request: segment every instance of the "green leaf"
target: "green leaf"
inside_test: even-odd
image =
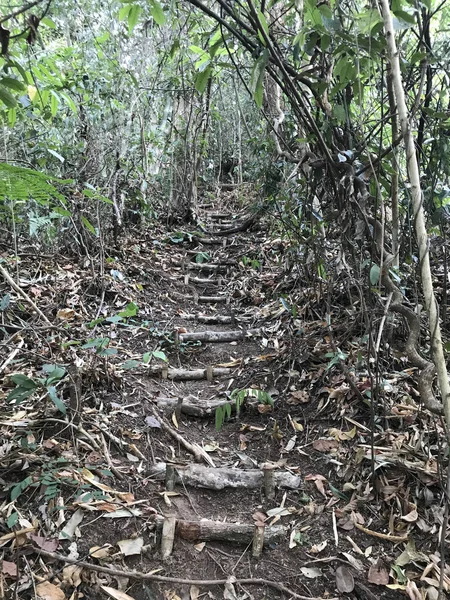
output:
[[[75,103],[69,95],[64,92],[60,92],[60,95],[74,114],[77,114],[78,110],[76,105]]]
[[[46,381],[46,385],[53,383],[62,379],[66,374],[65,368],[53,364],[46,364],[41,368],[47,375]]]
[[[130,9],[128,15],[128,33],[131,34],[135,27],[139,19],[139,18],[141,11],[141,7],[137,5],[133,5]]]
[[[162,26],[166,21],[166,17],[161,5],[157,0],[151,0],[150,4],[151,4],[150,12],[156,23],[160,26]]]
[[[11,491],[11,501],[17,500],[24,490],[30,486],[33,482],[32,476],[28,476],[28,477],[19,483],[14,486]]]
[[[126,362],[122,363],[121,368],[124,370],[130,370],[138,367],[142,365],[141,361],[134,360],[130,359],[131,360],[125,361]]]
[[[269,59],[269,54],[267,50],[264,50],[261,55],[257,60],[254,65],[252,72],[250,88],[253,94],[256,103],[259,108],[263,107],[262,106],[263,98],[263,90],[264,72]]]
[[[59,207],[54,207],[52,211],[64,217],[71,217],[72,215],[72,213],[66,209]]]
[[[50,398],[60,412],[65,415],[67,411],[66,407],[62,401],[58,396],[56,392],[56,388],[54,386],[50,386],[47,391]]]
[[[370,281],[372,285],[376,285],[379,281],[380,275],[380,268],[378,265],[374,264],[371,268],[369,278],[370,276]]]
[[[94,235],[96,235],[96,231],[94,227],[86,217],[82,215],[81,218],[81,220],[85,227]]]
[[[0,85],[2,85],[11,89],[15,91],[22,91],[26,90],[26,86],[23,83],[16,79],[9,77],[3,77],[0,81]]]
[[[119,21],[123,21],[127,19],[128,17],[128,15],[132,7],[128,4],[127,3],[124,7],[123,5],[119,11]]]
[[[416,24],[416,20],[414,16],[405,11],[401,10],[394,12],[395,16],[399,19],[411,25],[415,25]]]
[[[210,77],[212,69],[209,65],[205,70],[197,74],[197,76],[195,82],[195,87],[197,91],[201,94],[205,91],[207,83]]]
[[[18,386],[22,387],[23,389],[32,390],[37,389],[38,385],[35,381],[28,377],[22,374],[15,374],[10,377],[13,382]]]
[[[42,24],[50,28],[51,29],[56,29],[56,25],[54,21],[48,17],[44,17],[40,20],[40,24]]]
[[[16,100],[12,95],[5,87],[1,86],[0,87],[0,101],[4,104],[9,108],[14,108],[17,104]]]
[[[258,9],[257,11],[259,22],[260,23],[265,34],[268,39],[269,36],[269,27],[266,19],[263,13]]]
[[[136,315],[138,311],[138,307],[135,303],[131,302],[130,302],[123,311],[122,311],[118,313],[120,317],[124,317],[124,318],[136,316]]]
[[[144,364],[148,364],[149,363],[153,353],[147,352],[143,355],[142,361]]]
[[[106,348],[97,353],[99,357],[100,356],[112,356],[117,354],[117,349],[115,348]]]
[[[11,529],[18,521],[19,516],[17,512],[13,512],[8,518],[6,522],[8,528]]]
[[[166,361],[168,360],[166,355],[164,352],[156,350],[152,352],[152,356],[155,358],[160,359],[164,361]]]

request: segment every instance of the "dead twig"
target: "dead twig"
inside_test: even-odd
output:
[[[172,583],[184,585],[209,586],[221,586],[227,583],[229,579],[209,580],[200,580],[163,576],[158,575],[151,573],[146,573],[133,570],[131,571],[110,568],[81,561],[55,553],[39,549],[37,551],[39,555],[69,564],[73,564],[77,566],[98,572],[109,574],[117,577],[121,577],[165,583]],[[260,585],[270,587],[298,600],[324,600],[323,598],[300,595],[280,583],[260,578],[249,578],[245,579],[238,579],[232,582],[239,585]],[[338,600],[338,598],[329,598],[326,600]]]
[[[11,277],[6,269],[0,264],[0,273],[3,277],[10,285],[22,298],[28,302],[33,309],[48,325],[53,326],[47,317],[42,312],[28,295],[16,283]]]

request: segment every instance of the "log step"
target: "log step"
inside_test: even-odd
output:
[[[235,317],[227,315],[211,315],[189,314],[184,314],[180,318],[191,321],[197,321],[198,323],[213,324],[231,324],[235,322]]]
[[[179,334],[178,337],[180,342],[197,341],[213,343],[230,342],[244,339],[261,333],[261,329],[253,329],[251,330],[239,330],[217,331],[190,332]]]
[[[168,465],[176,470],[175,482],[194,487],[201,487],[214,490],[222,490],[225,488],[234,488],[257,489],[263,488],[264,484],[264,469],[236,469],[229,467],[218,467],[214,468],[197,464],[191,464],[187,466]],[[275,488],[294,489],[300,488],[302,481],[300,476],[292,474],[288,471],[281,471],[273,470],[273,483]],[[149,474],[157,479],[162,480],[166,479],[166,473],[167,463],[161,462],[149,467]]]
[[[206,379],[210,381],[214,378],[229,376],[233,373],[234,369],[230,367],[214,367],[195,369],[172,368],[164,366],[154,365],[149,368],[149,374],[156,375],[161,375],[163,379],[187,381],[200,380]]]

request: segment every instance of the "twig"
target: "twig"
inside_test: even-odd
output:
[[[46,316],[42,312],[33,301],[16,283],[11,277],[5,268],[0,264],[0,273],[3,277],[10,285],[20,296],[27,301],[36,312],[48,325],[52,326],[52,324]]]
[[[80,567],[95,571],[112,575],[117,577],[121,577],[165,583],[172,583],[184,585],[209,586],[218,586],[225,585],[229,579],[207,580],[199,580],[162,576],[151,573],[145,573],[133,570],[129,571],[116,569],[112,569],[82,561],[55,553],[46,551],[39,548],[37,551],[39,555],[69,564],[74,564]],[[306,596],[298,594],[280,583],[260,578],[249,578],[245,579],[237,579],[234,583],[240,585],[266,585],[298,600],[324,600],[323,598]],[[340,600],[336,598],[329,598],[326,600]]]
[[[22,338],[16,348],[12,351],[8,357],[3,363],[0,367],[0,374],[15,357],[21,348],[24,344],[24,340]]]
[[[380,323],[378,334],[375,346],[375,353],[378,354],[380,349],[381,339],[384,327],[389,309],[390,304],[393,296],[393,292],[390,292],[386,304],[383,316]]]
[[[361,531],[369,535],[382,539],[396,543],[408,542],[409,538],[408,536],[397,536],[389,534],[385,534],[373,531],[368,529],[357,523],[355,523],[355,527]]]
[[[176,431],[168,424],[163,416],[158,413],[154,407],[151,408],[153,414],[160,424],[162,428],[185,448],[189,452],[192,454],[197,462],[201,462],[203,460],[208,464],[212,466],[210,457],[198,446],[194,445],[190,443],[186,440]]]

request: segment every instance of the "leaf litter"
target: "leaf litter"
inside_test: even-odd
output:
[[[450,593],[450,569],[442,566],[436,542],[445,516],[440,503],[440,440],[444,434],[440,421],[420,410],[415,371],[394,355],[386,357],[381,387],[385,411],[373,430],[368,410],[373,385],[366,371],[358,365],[358,354],[365,346],[338,306],[331,306],[335,340],[341,337],[339,354],[332,347],[323,307],[326,298],[312,286],[294,287],[271,241],[249,232],[236,237],[243,246],[218,249],[213,261],[236,257],[239,268],[229,273],[225,292],[234,302],[241,327],[264,326],[263,336],[214,347],[191,342],[178,346],[172,331],[191,332],[192,324],[182,316],[198,309],[185,299],[188,284],[180,266],[185,259],[183,247],[172,243],[161,229],[158,248],[148,239],[124,240],[122,258],[113,260],[100,288],[92,280],[89,268],[62,257],[55,263],[42,260],[39,274],[25,258],[19,267],[42,311],[50,316],[54,305],[57,328],[37,335],[27,326],[6,340],[9,353],[21,345],[13,361],[4,363],[3,378],[0,462],[4,474],[0,541],[4,554],[2,572],[7,586],[19,585],[23,599],[32,596],[32,583],[22,578],[25,552],[30,559],[38,595],[53,600],[69,597],[90,578],[99,591],[119,600],[143,597],[136,584],[129,590],[118,589],[113,575],[95,573],[74,565],[66,565],[60,575],[49,559],[38,561],[39,550],[108,563],[112,568],[147,560],[146,547],[157,557],[160,532],[157,519],[170,510],[186,521],[213,520],[271,526],[282,520],[290,529],[284,540],[264,546],[260,566],[272,580],[290,580],[291,570],[302,573],[314,595],[352,594],[361,576],[372,590],[383,589],[384,598],[435,598],[441,582],[445,593]],[[239,415],[232,414],[220,430],[181,411],[168,413],[168,421],[182,438],[214,455],[214,466],[254,468],[268,461],[302,474],[302,489],[276,492],[276,501],[265,502],[257,492],[229,490],[218,497],[198,489],[178,487],[176,496],[164,492],[164,483],[148,475],[148,462],[187,463],[192,459],[164,429],[149,407],[158,406],[158,396],[203,398],[205,388],[209,397],[228,399],[231,391],[253,388],[273,394],[274,406],[246,400]],[[195,540],[195,553],[202,561],[196,578],[217,579],[216,569],[248,578],[247,562],[240,559],[243,549],[226,542]],[[234,370],[228,380],[183,381],[164,386],[164,368],[176,358],[186,368],[205,368],[209,364]],[[161,562],[157,568],[182,579],[190,551],[176,541],[170,569]],[[17,323],[23,307],[13,291],[8,309],[9,322]],[[246,593],[231,580],[221,587],[228,598],[244,598]],[[238,262],[243,254],[257,253],[262,270],[254,270]],[[191,584],[188,595],[194,600],[203,593],[203,588]],[[165,598],[182,594],[161,583]],[[354,371],[350,385],[342,363]],[[222,314],[217,307],[202,311],[206,315]],[[297,306],[295,317],[288,307]],[[80,392],[81,405],[74,404]],[[158,368],[161,379],[153,379]]]

